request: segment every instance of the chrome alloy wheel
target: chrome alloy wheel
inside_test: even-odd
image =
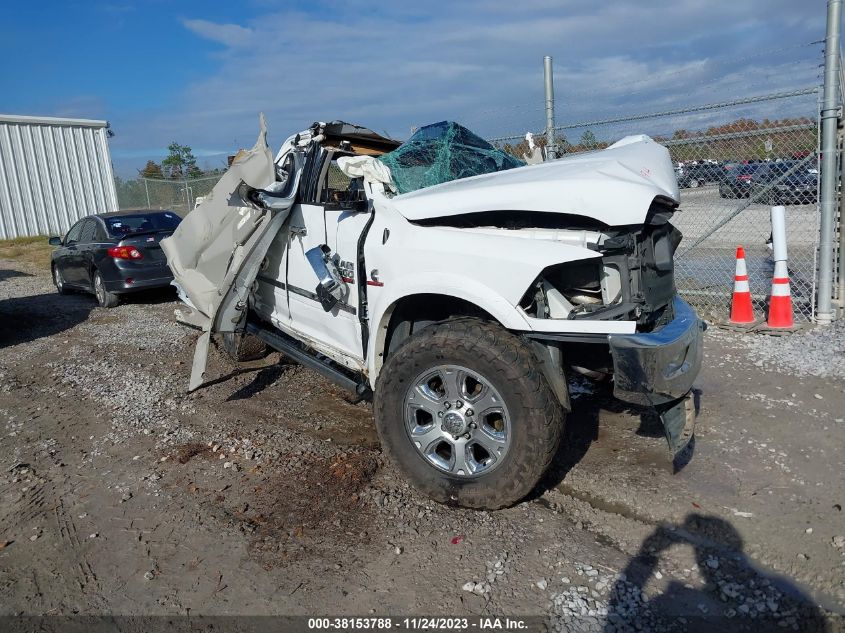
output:
[[[103,285],[102,279],[99,273],[95,273],[94,282],[95,295],[100,305],[105,305],[105,289]]]
[[[442,365],[427,370],[416,377],[407,390],[404,401],[405,429],[412,443],[427,462],[440,470],[459,477],[470,478],[486,474],[502,463],[511,442],[511,419],[503,398],[489,380],[478,372],[456,365]]]
[[[63,278],[58,266],[54,265],[53,270],[54,283],[58,291],[61,293],[64,288],[64,283]]]

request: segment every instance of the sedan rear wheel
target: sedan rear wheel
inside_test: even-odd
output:
[[[61,272],[57,266],[53,264],[52,269],[53,277],[53,281],[58,293],[64,295],[69,294],[69,289],[65,285],[63,277]]]
[[[99,271],[95,271],[93,280],[94,284],[95,295],[99,304],[101,307],[110,308],[117,306],[120,301],[119,295],[108,291],[105,287]]]

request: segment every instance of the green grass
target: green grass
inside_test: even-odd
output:
[[[48,270],[50,265],[50,255],[53,249],[48,243],[48,238],[45,236],[35,236],[31,237],[22,237],[5,240],[0,240],[0,259],[5,259],[23,262]]]

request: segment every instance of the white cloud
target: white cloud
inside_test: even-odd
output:
[[[186,19],[182,21],[185,27],[202,38],[222,44],[228,47],[236,47],[245,45],[250,43],[254,33],[251,29],[235,24],[219,24],[209,21],[201,19]]]
[[[120,126],[122,143],[148,146],[151,138],[164,144],[175,138],[195,146],[220,147],[252,144],[256,132],[258,111],[265,111],[274,143],[315,121],[342,118],[405,138],[411,127],[446,118],[459,120],[486,137],[543,127],[542,55],[551,54],[555,58],[558,123],[564,123],[706,103],[807,85],[815,81],[820,47],[774,50],[822,38],[824,29],[823,7],[786,0],[676,0],[671,3],[649,0],[633,3],[473,0],[462,2],[431,0],[424,4],[314,0],[306,12],[288,8],[288,3],[243,20],[244,26],[199,19],[183,20],[185,27],[198,36],[221,44],[215,72],[186,85],[175,107]],[[781,113],[785,101],[764,106]],[[794,107],[813,109],[810,98]]]

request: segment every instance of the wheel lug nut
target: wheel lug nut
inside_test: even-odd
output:
[[[444,407],[447,409],[450,409],[452,405],[451,404],[451,403],[447,401],[444,403]]]
[[[474,422],[469,424],[469,428],[474,429],[478,428],[477,427],[477,426]]]
[[[457,400],[455,404],[456,408],[460,408],[463,406],[463,402],[461,400]]]
[[[475,414],[474,413],[473,409],[469,408],[470,409],[467,409],[465,413],[467,416],[471,416]]]
[[[465,439],[469,439],[471,438],[471,434],[470,433],[466,433],[464,436]]]
[[[438,417],[443,417],[444,414],[443,411],[438,411]]]
[[[446,431],[446,429],[445,425],[441,425],[441,431]]]

